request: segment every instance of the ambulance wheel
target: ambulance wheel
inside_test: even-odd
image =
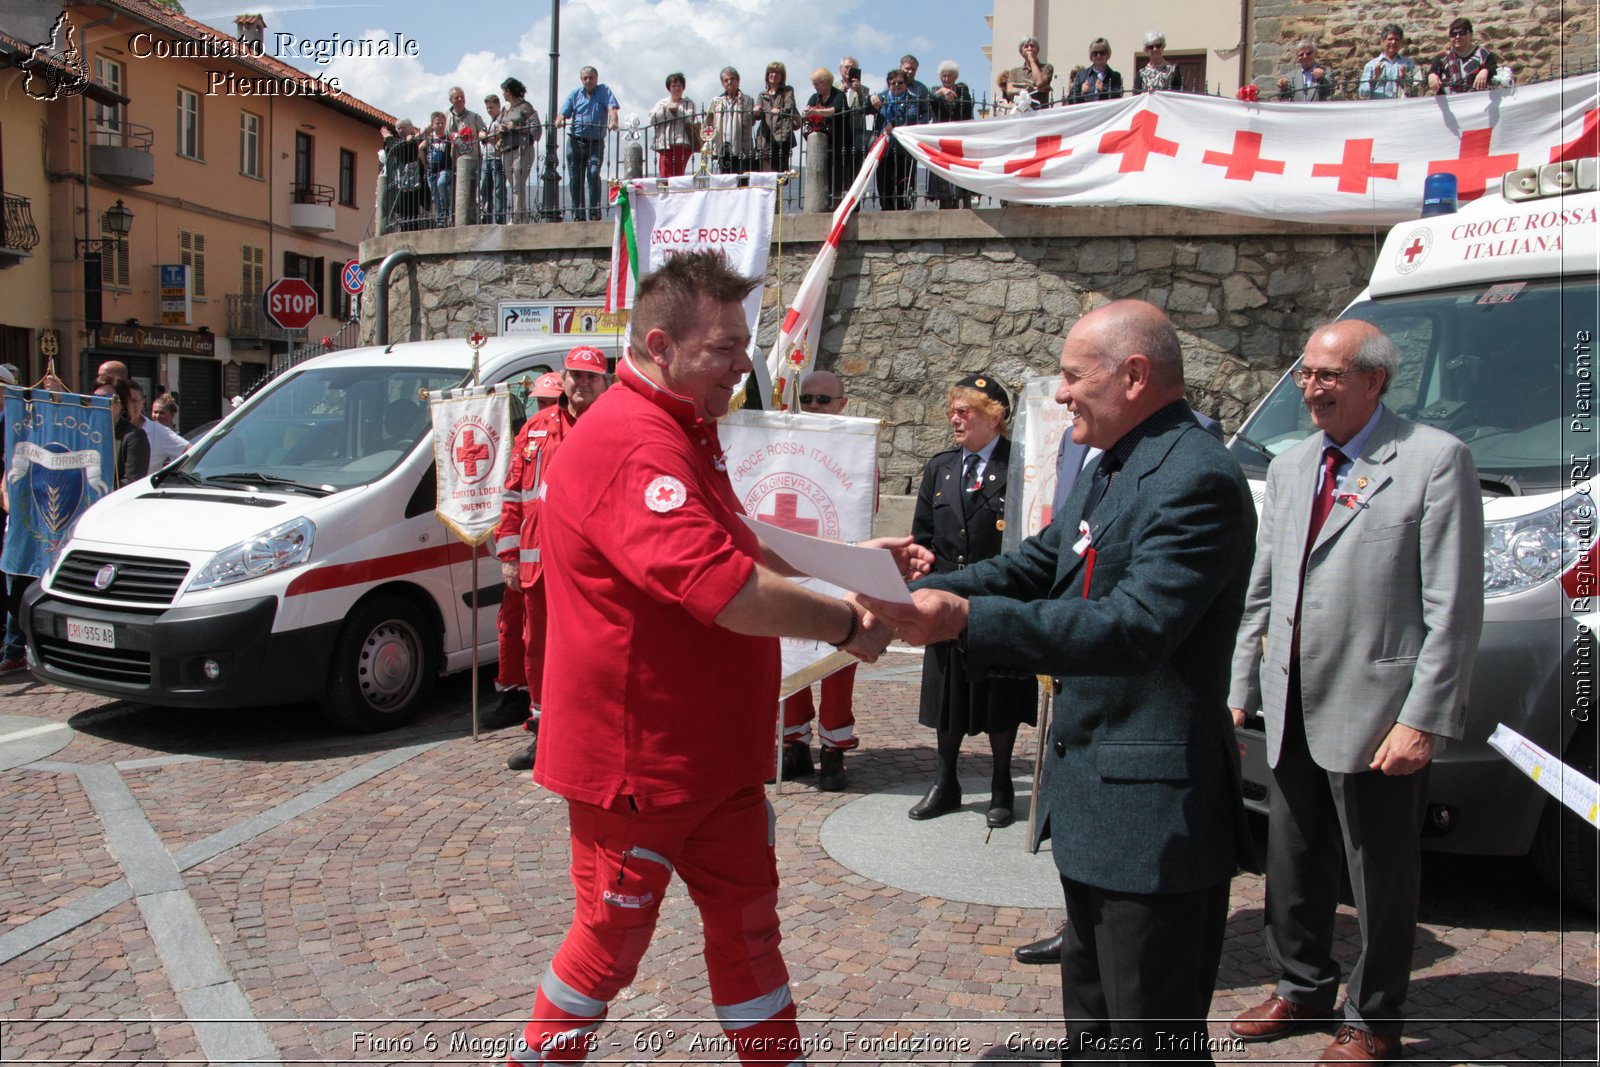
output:
[[[414,719],[438,671],[436,642],[422,612],[404,599],[381,596],[358,605],[347,620],[334,651],[327,694],[321,703],[325,715],[338,725],[365,733],[398,728]]]
[[[1600,914],[1600,893],[1597,889],[1597,867],[1600,863],[1600,840],[1593,825],[1553,798],[1548,798],[1529,856],[1540,880],[1569,904],[1589,914]],[[1564,755],[1566,765],[1593,780],[1600,765],[1595,724],[1590,720],[1575,732]]]

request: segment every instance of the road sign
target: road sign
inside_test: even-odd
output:
[[[317,313],[317,299],[315,290],[304,279],[288,277],[277,279],[268,286],[263,295],[265,311],[270,320],[284,330],[301,330],[306,328]]]
[[[345,291],[352,295],[357,295],[362,292],[364,285],[364,272],[358,260],[351,260],[344,265],[341,277],[341,282]]]

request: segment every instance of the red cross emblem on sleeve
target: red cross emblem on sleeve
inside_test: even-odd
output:
[[[645,488],[645,504],[653,512],[664,513],[682,506],[686,499],[686,491],[682,482],[674,477],[662,475],[655,478]]]

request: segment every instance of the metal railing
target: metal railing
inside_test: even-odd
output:
[[[654,125],[624,118],[622,129],[607,133],[601,167],[601,219],[609,221],[615,216],[606,194],[611,183],[634,178],[661,176],[667,124]],[[481,173],[474,224],[575,221],[568,161],[568,128],[559,128],[556,149],[560,188],[556,210],[547,214],[541,207],[547,155],[545,139],[539,139],[530,165],[524,202],[529,208],[519,217],[492,219],[485,207]],[[383,209],[368,235],[463,224],[450,212],[436,212],[426,177],[416,177],[403,189],[387,174],[382,186]],[[930,191],[926,167],[912,167],[911,186],[903,194],[892,193],[892,203],[884,203],[879,190],[886,189],[882,179],[867,190],[859,210],[874,211],[900,207],[926,210],[944,206],[995,207],[999,201],[956,189],[954,195],[935,178],[935,188]],[[805,211],[811,141],[802,125],[789,156],[789,170],[796,175],[779,188],[784,213]],[[771,165],[759,158],[696,154],[690,156],[686,173],[695,173],[705,160],[709,173],[762,171]],[[866,136],[846,154],[845,182],[854,177],[873,135],[875,120],[870,111],[863,115],[847,113],[847,121],[863,117]],[[1357,99],[1361,66],[1351,75],[1329,70],[1334,99]],[[1010,111],[1007,103],[981,95],[974,98],[974,117],[983,119]],[[1540,78],[1520,81],[1529,84],[1594,72],[1596,63],[1586,60]],[[1257,86],[1260,100],[1273,100],[1277,92],[1275,74]],[[1186,88],[1182,91],[1232,98],[1217,88]],[[1420,81],[1409,86],[1413,96],[1426,81],[1426,71],[1419,62]],[[1064,89],[1049,106],[1066,106]],[[1071,75],[1058,75],[1057,84],[1070,85]],[[826,152],[826,137],[819,140]],[[635,163],[630,172],[630,153]],[[698,121],[706,122],[703,110]]]
[[[262,303],[262,293],[226,294],[226,336],[232,339],[250,339],[283,342],[288,343],[297,339],[296,335],[282,329],[267,316]]]
[[[317,356],[354,346],[359,337],[360,317],[353,317],[346,320],[335,333],[314,341],[306,341],[295,346],[288,352],[275,356],[268,371],[253,383],[242,395],[246,398],[289,369]]]
[[[149,153],[153,148],[154,132],[150,127],[122,120],[116,119],[93,128],[90,133],[90,144],[94,146],[127,148]]]
[[[333,206],[335,191],[331,186],[313,183],[297,183],[291,183],[290,188],[292,203],[297,204],[316,204],[328,206]]]
[[[0,216],[0,248],[22,252],[31,252],[39,243],[40,235],[31,215],[31,201],[21,195],[3,194],[3,212]]]

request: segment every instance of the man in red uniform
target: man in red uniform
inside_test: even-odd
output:
[[[520,593],[522,616],[522,670],[528,698],[525,728],[532,736],[528,748],[507,758],[509,770],[530,770],[535,760],[544,671],[546,607],[539,524],[546,475],[564,437],[609,384],[605,356],[594,346],[580,345],[569,351],[564,364],[561,398],[528,420],[515,439],[502,510],[502,517],[495,545],[508,593]]]
[[[507,579],[497,618],[498,648],[499,655],[495,687],[502,695],[496,707],[484,720],[485,728],[496,729],[528,721],[531,709],[525,662],[524,617],[523,597],[520,586]],[[542,413],[564,396],[562,376],[553,372],[542,374],[529,390],[528,396]],[[494,549],[498,557],[508,555],[514,562],[518,545],[518,530],[502,523],[496,537]],[[513,480],[507,487],[505,499],[520,506],[523,502],[522,491]],[[512,759],[522,759],[520,753]]]
[[[681,876],[701,914],[711,997],[729,1046],[743,1063],[804,1063],[780,942],[772,814],[762,783],[773,773],[781,633],[830,642],[866,660],[876,659],[890,637],[852,605],[784,580],[791,572],[742,521],[715,424],[751,366],[742,300],[758,283],[735,272],[714,252],[677,255],[638,286],[628,356],[618,365],[618,382],[566,440],[545,500],[541,537],[552,564],[546,576],[550,625],[542,736],[533,778],[568,799],[575,906],[573,923],[539,985],[534,1014],[512,1064],[577,1062],[599,1043],[595,1033],[616,993],[634,978],[674,869]],[[922,573],[932,561],[903,538],[874,543],[893,550],[903,573]]]
[[[844,753],[859,745],[854,733],[853,693],[856,665],[852,663],[822,679],[819,728],[821,773],[817,787],[826,791],[842,791],[848,784],[844,769]],[[783,757],[783,776],[786,781],[814,774],[810,753],[811,722],[819,716],[812,701],[811,689],[808,685],[786,698],[783,707],[784,740]],[[814,371],[801,381],[799,400],[804,413],[840,414],[847,403],[841,378],[829,371]]]

